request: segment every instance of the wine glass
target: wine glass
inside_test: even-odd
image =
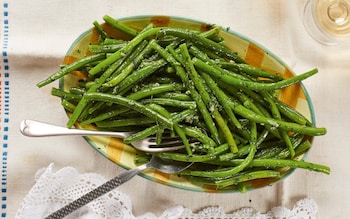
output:
[[[328,45],[350,45],[350,0],[309,0],[306,4],[304,10],[304,25],[310,36],[319,42]]]

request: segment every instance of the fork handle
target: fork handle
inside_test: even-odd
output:
[[[58,136],[75,135],[86,136],[110,136],[119,138],[123,138],[127,137],[133,133],[131,132],[114,132],[100,131],[88,130],[69,128],[64,127],[46,123],[33,120],[30,120],[26,119],[28,120],[23,120],[20,125],[20,130],[23,135],[31,137],[35,137]]]
[[[148,168],[148,164],[144,164],[134,169],[131,169],[110,180],[105,183],[101,185],[77,199],[58,210],[49,215],[50,216],[45,217],[45,219],[58,219],[63,218],[76,210],[92,201],[105,194],[111,191],[120,185],[126,182],[139,173],[144,170]]]

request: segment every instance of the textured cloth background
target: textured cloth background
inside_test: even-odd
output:
[[[35,183],[34,176],[37,170],[54,162],[57,168],[72,166],[80,172],[95,172],[109,179],[124,170],[106,159],[89,147],[82,137],[27,138],[21,135],[18,128],[20,121],[27,118],[65,125],[67,118],[57,98],[50,96],[51,87],[58,83],[39,89],[34,85],[57,69],[66,51],[79,34],[91,27],[94,20],[102,21],[102,16],[106,14],[117,18],[137,15],[154,14],[182,16],[228,27],[258,42],[283,59],[297,74],[318,66],[319,74],[304,83],[313,101],[317,125],[327,127],[328,135],[316,138],[307,160],[331,166],[332,171],[330,176],[298,169],[283,182],[270,187],[243,194],[207,194],[173,189],[138,177],[118,188],[131,197],[134,215],[141,215],[146,212],[152,212],[159,215],[166,209],[175,205],[182,205],[196,212],[207,206],[220,206],[224,212],[231,212],[242,207],[252,207],[261,212],[265,212],[275,206],[293,207],[294,203],[304,197],[313,198],[319,207],[319,218],[346,218],[350,213],[350,209],[346,206],[350,197],[348,162],[348,148],[350,124],[349,110],[350,49],[342,47],[325,47],[313,41],[304,30],[302,22],[302,13],[305,1],[254,0],[250,1],[228,0],[177,0],[87,0],[83,1],[51,0],[45,1],[35,0],[27,1],[23,0],[11,1],[1,0],[0,9],[0,42],[1,46],[0,71],[1,118],[0,122],[2,174],[0,218],[13,218],[22,200]]]

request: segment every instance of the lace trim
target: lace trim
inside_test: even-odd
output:
[[[132,212],[132,204],[130,198],[125,194],[116,189],[97,199],[73,213],[65,218],[119,218],[142,219],[206,219],[211,218],[242,219],[316,219],[318,207],[314,201],[308,198],[298,201],[291,210],[281,206],[273,208],[266,213],[260,213],[251,208],[243,208],[230,213],[225,213],[222,208],[216,206],[208,207],[199,212],[195,212],[183,206],[176,206],[166,209],[159,218],[155,214],[148,212],[140,216],[134,216]],[[100,175],[94,173],[80,174],[72,167],[66,167],[55,172],[53,163],[47,167],[38,171],[35,177],[36,183],[26,196],[17,211],[16,218],[34,219],[43,218],[52,212],[58,209],[105,182],[107,180]]]

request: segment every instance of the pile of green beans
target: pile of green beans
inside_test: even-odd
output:
[[[159,157],[186,162],[197,162],[193,167],[180,173],[195,183],[202,183],[214,186],[218,189],[238,189],[244,192],[256,179],[270,179],[274,182],[293,168],[301,168],[330,174],[330,167],[299,160],[302,155],[311,147],[311,137],[327,134],[325,128],[316,127],[300,113],[278,99],[278,90],[297,83],[317,73],[317,69],[286,79],[262,69],[251,66],[234,52],[225,47],[225,43],[220,34],[220,26],[214,26],[209,30],[203,32],[167,27],[156,27],[150,24],[141,31],[137,31],[106,15],[102,18],[109,25],[129,35],[131,40],[112,39],[98,22],[93,23],[94,27],[99,33],[99,41],[97,45],[88,45],[89,54],[69,65],[64,65],[56,72],[46,79],[38,83],[37,87],[42,87],[77,70],[86,76],[80,80],[78,87],[72,87],[68,92],[52,87],[52,95],[62,98],[62,104],[71,115],[66,126],[71,127],[77,122],[83,125],[92,124],[101,130],[123,131],[132,130],[137,132],[123,140],[128,144],[151,135],[156,135],[159,143],[165,134],[179,136],[185,145],[185,149],[172,152],[156,153]],[[150,154],[140,152],[134,162],[143,162],[149,158]],[[193,138],[198,143],[192,144]]]

